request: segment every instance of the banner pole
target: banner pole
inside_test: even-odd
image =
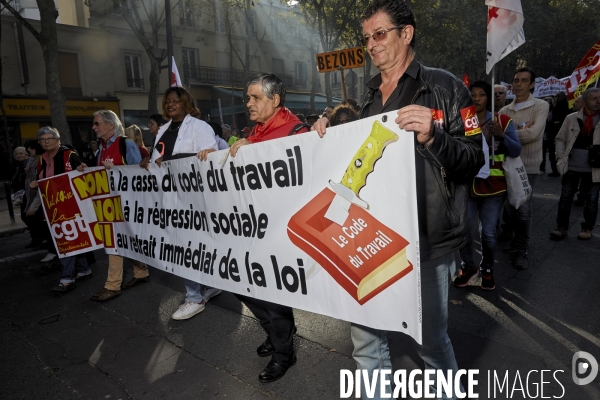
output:
[[[495,119],[495,96],[494,92],[495,80],[495,64],[492,68],[492,79],[491,84],[492,90],[491,99],[491,103],[492,123]],[[491,139],[491,159],[494,160],[494,156],[495,156],[494,152],[495,142],[493,134],[490,133]],[[483,139],[484,141],[485,139],[485,134]]]

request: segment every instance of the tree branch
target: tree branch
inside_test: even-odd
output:
[[[1,4],[18,20],[27,28],[36,39],[37,41],[41,43],[42,39],[41,34],[25,19],[20,15],[18,11],[13,8],[8,2],[7,0],[0,0],[0,4]]]

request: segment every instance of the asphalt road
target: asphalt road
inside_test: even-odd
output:
[[[295,309],[298,331],[295,341],[299,361],[280,381],[261,385],[256,377],[269,360],[257,357],[255,349],[265,338],[257,321],[232,295],[225,293],[211,300],[204,312],[187,321],[172,321],[169,316],[183,299],[183,285],[179,278],[151,269],[152,282],[123,292],[120,297],[105,303],[89,301],[89,294],[102,288],[106,275],[106,256],[97,251],[93,279],[81,283],[74,292],[58,297],[49,290],[58,282],[58,273],[42,274],[39,269],[43,253],[23,249],[30,239],[26,233],[0,237],[0,373],[2,377],[0,399],[214,399],[334,399],[340,397],[340,369],[354,369],[348,323]],[[549,241],[548,232],[554,228],[560,184],[559,178],[538,178],[534,196],[534,219],[529,270],[516,271],[499,245],[495,270],[497,290],[485,293],[477,285],[462,289],[450,288],[449,331],[460,368],[479,369],[478,399],[537,398],[547,397],[590,400],[600,398],[600,378],[585,386],[575,385],[571,376],[572,358],[576,351],[587,351],[600,360],[600,237],[598,228],[592,240],[585,242],[576,240],[583,209],[574,207],[568,238],[560,242]],[[395,369],[422,368],[421,362],[407,338],[400,334],[389,334]],[[502,392],[488,384],[488,374],[495,374],[508,382]],[[126,275],[132,272],[126,264]]]

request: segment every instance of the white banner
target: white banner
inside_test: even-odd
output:
[[[397,113],[394,112],[329,129],[322,139],[312,132],[242,147],[235,158],[229,157],[226,150],[210,154],[207,162],[194,157],[164,162],[161,168],[153,164],[148,171],[136,166],[113,167],[110,171],[111,189],[120,196],[124,222],[114,223],[115,243],[118,254],[142,261],[153,267],[217,288],[381,329],[405,332],[421,343],[421,319],[418,227],[414,164],[414,135],[399,129],[394,122]],[[348,216],[341,226],[324,217],[331,205],[336,215]],[[334,200],[337,192],[345,196]]]

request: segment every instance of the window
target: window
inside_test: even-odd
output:
[[[198,50],[191,48],[182,48],[183,76],[184,82],[188,83],[190,79],[196,80],[198,77]]]
[[[307,68],[306,63],[302,62],[295,62],[295,71],[294,78],[295,86],[300,87],[306,87],[307,77]]]
[[[282,40],[279,27],[279,18],[275,17],[276,18],[271,18],[270,29],[271,27],[271,39],[274,41],[280,41]],[[296,29],[295,26],[294,29]]]
[[[144,84],[141,69],[141,61],[138,55],[129,54],[125,54],[124,57],[126,77],[127,88],[144,89]]]
[[[215,31],[220,32],[226,32],[226,20],[224,6],[223,2],[215,0],[214,5],[214,15]]]
[[[65,96],[73,96],[78,97],[82,96],[82,90],[78,66],[78,56],[76,53],[62,52],[58,52],[59,75],[60,83]]]
[[[283,75],[284,73],[284,60],[282,59],[273,58],[272,61],[272,70],[273,74],[278,75]]]
[[[178,2],[179,8],[179,15],[180,25],[182,26],[195,27],[194,20],[194,10],[191,4],[191,0],[181,0]]]

